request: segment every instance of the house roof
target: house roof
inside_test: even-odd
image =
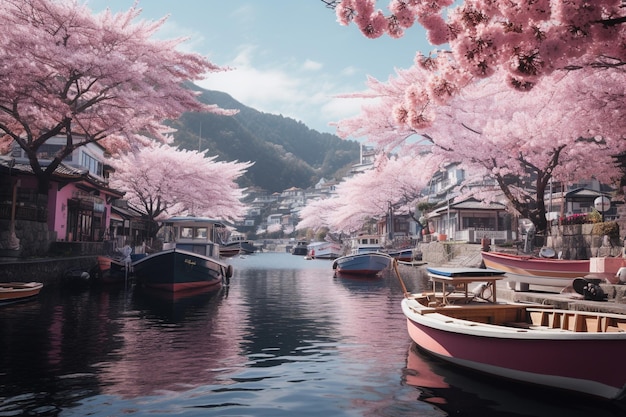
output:
[[[86,170],[82,168],[73,167],[62,162],[54,172],[51,180],[65,183],[82,181],[87,183],[96,188],[106,192],[119,198],[123,197],[124,193],[108,187],[107,183],[92,175]],[[0,157],[0,173],[11,175],[28,175],[33,176],[35,175],[30,165],[18,162],[12,158]]]
[[[460,201],[459,202],[450,204],[450,210],[464,210],[487,211],[502,211],[506,210],[506,205],[496,202],[485,203],[474,198],[468,198],[468,199]],[[444,205],[434,210],[430,213],[430,217],[434,217],[446,213],[448,209],[448,205]]]
[[[589,199],[594,198],[605,195],[607,194],[598,191],[586,188],[577,188],[566,193],[565,196],[566,199],[573,199],[578,198]]]

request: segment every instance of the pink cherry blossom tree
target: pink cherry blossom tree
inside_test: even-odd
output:
[[[239,220],[245,213],[245,207],[241,200],[244,192],[235,183],[253,163],[229,162],[216,161],[216,156],[207,156],[205,151],[180,150],[165,144],[155,144],[120,156],[112,162],[116,170],[111,179],[111,186],[124,192],[128,203],[144,211],[153,222],[175,215],[195,215],[227,220]]]
[[[432,155],[420,155],[412,156],[408,154],[402,157],[381,155],[377,159],[373,169],[355,175],[347,179],[338,185],[336,189],[336,195],[330,198],[311,202],[301,211],[300,216],[303,220],[297,224],[297,229],[311,228],[315,230],[325,227],[333,232],[340,233],[352,234],[360,230],[369,220],[383,218],[388,214],[390,209],[396,213],[413,215],[416,204],[422,197],[422,191],[438,167],[438,160]]]
[[[99,142],[113,153],[126,151],[133,145],[146,145],[150,138],[166,142],[164,120],[177,118],[184,111],[204,111],[228,114],[232,112],[201,104],[196,98],[196,94],[184,86],[185,82],[197,80],[207,73],[224,70],[196,54],[179,52],[176,48],[183,40],[157,41],[150,38],[164,23],[164,19],[154,22],[141,21],[134,23],[141,11],[135,7],[123,13],[113,14],[108,11],[95,15],[76,0],[5,0],[0,3],[0,12],[5,30],[0,32],[0,61],[4,63],[0,69],[0,128],[5,144],[13,141],[25,151],[39,180],[40,193],[46,193],[49,179],[62,160],[79,147],[91,142]],[[37,157],[38,151],[51,137],[62,136],[67,140],[48,165],[41,166]]]
[[[540,78],[558,71],[591,68],[621,72],[626,62],[626,11],[621,0],[573,0],[569,1],[549,0],[513,2],[503,1],[466,0],[459,2],[447,0],[419,1],[415,0],[338,0],[325,2],[335,8],[339,23],[346,25],[354,22],[366,37],[375,38],[386,34],[392,37],[401,37],[412,25],[419,24],[426,30],[431,44],[444,46],[450,49],[434,51],[427,56],[418,51],[415,58],[415,70],[421,70],[419,85],[407,85],[402,99],[396,103],[398,119],[418,128],[433,122],[431,107],[447,100],[478,80],[488,78],[499,72],[506,73],[508,85],[521,91],[527,91],[533,88]],[[387,4],[387,13],[376,7],[378,3]]]
[[[550,0],[502,1],[466,0],[459,2],[448,0],[421,1],[415,0],[390,0],[380,2],[387,5],[388,14],[376,8],[377,0],[344,0],[333,2],[339,22],[345,25],[354,22],[366,37],[375,38],[385,34],[396,38],[404,35],[405,30],[418,23],[427,31],[429,42],[434,45],[448,44],[453,55],[455,64],[477,77],[488,77],[501,67],[509,74],[511,82],[521,88],[526,88],[535,83],[538,77],[549,74],[556,69],[577,68],[587,66],[620,67],[625,63],[626,52],[623,46],[626,41],[624,26],[626,15],[622,0],[572,0],[568,1]]]
[[[510,89],[504,76],[497,76],[468,88],[445,103],[431,108],[435,122],[412,131],[430,139],[433,143],[432,152],[442,161],[459,162],[468,174],[464,187],[476,194],[476,188],[467,188],[472,184],[482,183],[480,198],[493,199],[504,196],[518,213],[532,220],[539,232],[547,231],[546,211],[544,195],[551,180],[569,183],[594,178],[606,183],[613,183],[621,174],[615,167],[613,157],[626,149],[623,133],[626,127],[623,113],[626,88],[622,74],[618,71],[601,73],[591,68],[569,73],[555,73],[542,79],[532,91],[522,92]],[[377,98],[356,118],[339,123],[339,132],[344,136],[365,135],[383,149],[395,148],[402,152],[407,152],[415,148],[415,143],[407,140],[410,130],[405,123],[393,126],[391,114],[398,110],[392,105],[401,93],[403,84],[415,78],[416,71],[400,71],[397,79],[392,79],[387,83],[371,82],[369,96]],[[399,142],[389,132],[403,132]],[[494,181],[491,188],[485,183],[484,178]]]

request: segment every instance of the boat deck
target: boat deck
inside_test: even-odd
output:
[[[533,330],[549,330],[553,331],[601,333],[607,332],[626,332],[626,316],[619,314],[555,309],[550,306],[543,306],[520,303],[513,303],[497,304],[481,301],[469,301],[471,302],[458,305],[451,304],[420,308],[419,314],[439,313],[454,319],[466,320],[479,323],[498,325]],[[423,305],[428,302],[429,295],[423,294],[415,299]]]

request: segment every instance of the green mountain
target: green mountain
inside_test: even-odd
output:
[[[355,141],[342,140],[338,136],[312,130],[302,123],[290,118],[261,112],[246,106],[222,92],[206,90],[194,85],[193,88],[201,92],[199,99],[205,104],[215,104],[225,109],[236,109],[240,112],[234,116],[223,116],[206,113],[186,113],[172,125],[178,130],[175,134],[175,144],[185,149],[202,150],[208,149],[208,155],[217,155],[219,160],[230,161],[251,161],[255,163],[240,181],[240,186],[245,187],[256,186],[272,192],[280,192],[291,187],[306,188],[313,186],[320,178],[330,179],[339,179],[348,171],[349,167],[359,161],[359,144]]]

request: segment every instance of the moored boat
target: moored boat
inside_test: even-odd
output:
[[[341,256],[343,249],[340,243],[324,241],[322,242],[312,242],[307,246],[308,254],[311,258],[320,259],[335,259]]]
[[[543,286],[565,287],[572,284],[573,279],[587,275],[590,271],[590,260],[569,260],[537,257],[533,256],[511,254],[500,252],[488,252],[482,251],[482,257],[485,267],[488,268],[506,272],[508,277],[517,282]]]
[[[145,256],[145,254],[133,255],[131,253],[130,247],[128,246],[122,249],[122,254],[118,256],[99,255],[97,258],[97,263],[95,272],[96,278],[100,283],[108,284],[123,283],[133,275],[132,262],[138,260]]]
[[[246,236],[240,233],[232,233],[228,241],[224,243],[220,244],[220,256],[225,257],[232,257],[238,254],[248,254],[256,252],[257,248],[250,240],[246,239]]]
[[[604,399],[623,399],[626,387],[626,363],[619,359],[626,346],[626,315],[619,314],[555,309],[542,305],[495,302],[496,282],[502,278],[501,272],[474,268],[428,268],[434,290],[417,294],[406,294],[400,305],[407,321],[407,330],[412,340],[424,351],[450,363],[487,374],[520,382],[574,392]],[[468,286],[483,283],[472,290]],[[436,291],[437,285],[441,285],[441,291]]]
[[[421,261],[422,257],[421,253],[415,253],[416,251],[412,248],[407,248],[403,249],[397,249],[384,251],[390,256],[398,261],[404,262]]]
[[[4,282],[0,284],[0,304],[6,304],[28,300],[38,295],[43,287],[43,283],[37,282]]]
[[[389,267],[393,261],[393,258],[388,255],[383,253],[372,252],[370,253],[359,253],[350,255],[346,255],[338,258],[333,261],[332,267],[338,275],[343,275],[375,276]]]
[[[334,260],[332,266],[336,275],[369,276],[369,277],[376,276],[391,265],[394,260],[391,256],[382,252],[383,248],[381,241],[381,237],[377,235],[360,235],[351,239],[351,250],[349,254],[340,257]]]
[[[141,285],[145,287],[174,292],[201,288],[218,287],[228,282],[232,274],[232,267],[219,261],[219,246],[213,241],[219,228],[225,227],[221,222],[212,219],[197,217],[175,217],[164,222],[164,232],[165,240],[162,251],[147,256],[133,263],[133,270],[136,281]]]
[[[306,256],[308,253],[308,242],[306,241],[298,241],[295,246],[291,249],[291,254],[294,255]]]

